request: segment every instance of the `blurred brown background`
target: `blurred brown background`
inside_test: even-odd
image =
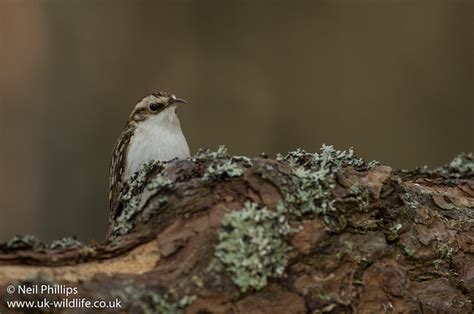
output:
[[[113,145],[134,103],[147,91],[168,90],[192,102],[180,111],[181,123],[193,152],[200,148],[226,144],[232,153],[254,155],[264,152],[273,154],[301,147],[314,151],[325,143],[341,148],[353,147],[365,158],[380,160],[397,168],[411,168],[425,164],[434,167],[445,163],[458,153],[474,150],[472,121],[474,114],[474,1],[250,1],[230,1],[34,0],[0,0],[0,240],[21,233],[32,233],[45,240],[76,234],[83,240],[102,240],[107,224],[108,162]]]

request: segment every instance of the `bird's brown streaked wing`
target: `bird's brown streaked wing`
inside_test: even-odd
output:
[[[125,169],[127,152],[129,145],[130,140],[133,134],[133,129],[127,126],[117,141],[115,145],[114,150],[112,156],[110,167],[109,182],[109,202],[110,210],[114,209],[117,199],[121,191],[123,185],[122,178]]]

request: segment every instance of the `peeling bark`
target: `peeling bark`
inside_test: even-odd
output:
[[[241,210],[247,200],[273,211],[285,200],[286,186],[295,166],[271,159],[255,158],[248,163],[239,159],[241,173],[220,173],[208,180],[203,180],[213,160],[196,160],[175,161],[151,169],[147,176],[152,177],[158,173],[165,174],[173,183],[173,188],[161,188],[141,191],[139,205],[130,216],[131,227],[124,235],[109,231],[109,239],[103,244],[78,244],[52,249],[39,242],[0,245],[0,300],[36,300],[44,297],[62,299],[64,295],[51,296],[7,294],[6,287],[11,284],[31,285],[45,283],[78,287],[78,293],[72,297],[107,300],[118,296],[123,302],[122,312],[166,312],[156,301],[157,294],[174,304],[186,296],[194,299],[183,311],[187,313],[360,313],[409,312],[468,313],[473,311],[474,291],[474,178],[473,172],[458,173],[448,168],[431,171],[394,171],[386,166],[344,167],[337,172],[336,185],[331,191],[334,209],[318,213],[286,214],[288,222],[295,231],[286,237],[290,249],[284,276],[268,277],[268,285],[259,291],[253,289],[243,292],[233,283],[232,275],[214,254],[224,215]],[[117,218],[126,209],[123,203],[112,215]],[[9,312],[6,303],[1,302],[0,312]],[[177,306],[171,312],[180,310]]]

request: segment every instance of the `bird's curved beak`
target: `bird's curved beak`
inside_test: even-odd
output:
[[[177,98],[173,100],[173,104],[180,103],[187,103],[189,102],[183,99]]]

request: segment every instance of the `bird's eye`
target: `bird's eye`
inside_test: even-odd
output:
[[[155,112],[159,109],[159,105],[155,103],[153,103],[149,105],[149,107],[150,111]]]

